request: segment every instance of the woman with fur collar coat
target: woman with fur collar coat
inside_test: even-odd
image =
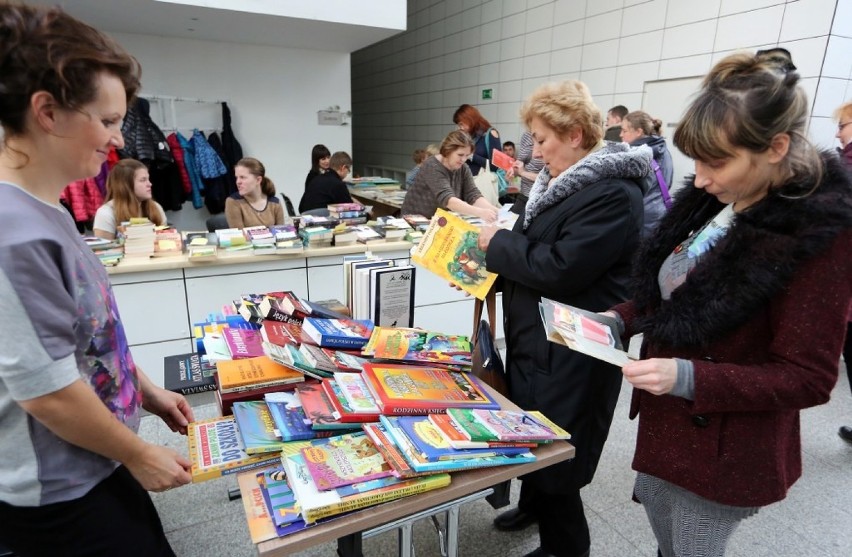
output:
[[[633,299],[613,309],[625,324],[625,337],[644,332],[643,359],[623,367],[624,376],[635,386],[630,416],[640,416],[634,467],[638,474],[633,495],[644,505],[663,556],[721,556],[737,524],[764,506],[782,499],[801,474],[799,410],[826,402],[835,384],[852,293],[852,185],[835,154],[819,154],[804,137],[808,103],[788,53],[781,48],[755,55],[735,54],[720,61],[705,78],[702,91],[687,111],[673,139],[677,147],[696,161],[696,173],[638,256]]]
[[[590,538],[579,490],[593,479],[611,423],[622,380],[618,368],[548,341],[538,312],[541,296],[600,312],[627,298],[631,261],[641,237],[643,212],[641,179],[650,171],[651,149],[644,147],[632,149],[625,144],[602,143],[601,116],[584,83],[572,81],[540,87],[525,103],[523,117],[535,141],[534,149],[547,165],[538,176],[521,217],[512,231],[482,227],[479,246],[486,251],[487,270],[500,274],[507,353],[507,373],[511,399],[525,410],[539,410],[571,433],[577,457],[523,477],[519,507],[497,517],[494,525],[503,530],[517,529],[538,521],[541,546],[529,556],[556,555],[574,557],[588,555]]]

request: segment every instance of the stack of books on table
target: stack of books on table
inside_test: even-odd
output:
[[[328,204],[329,217],[338,221],[343,224],[348,225],[363,224],[367,222],[367,212],[365,207],[361,204],[356,202],[350,203]]]
[[[169,256],[180,256],[183,252],[183,243],[181,233],[172,227],[163,226],[155,228],[155,250],[153,255],[158,257]]]
[[[118,238],[111,240],[91,236],[87,236],[82,239],[92,250],[104,266],[113,266],[118,264],[124,256],[124,250],[122,240]]]
[[[186,246],[189,261],[202,261],[215,260],[217,257],[217,238],[215,233],[211,233],[200,231],[189,231],[184,233],[184,242]]]
[[[274,236],[268,228],[263,226],[244,227],[243,232],[247,240],[252,245],[252,253],[256,255],[276,254],[276,241]]]
[[[147,258],[152,256],[155,251],[155,226],[148,218],[132,218],[122,224],[119,230],[124,238],[124,256],[128,258]]]
[[[305,247],[314,248],[330,247],[332,245],[333,235],[332,229],[321,225],[310,225],[299,228],[299,235]]]
[[[277,253],[287,254],[285,253],[295,254],[303,252],[303,243],[295,226],[291,224],[277,225],[270,227],[270,232],[274,235],[276,249]]]
[[[218,246],[227,251],[234,251],[252,249],[251,243],[247,239],[242,230],[237,228],[230,228],[228,229],[220,229],[215,232],[217,239]]]

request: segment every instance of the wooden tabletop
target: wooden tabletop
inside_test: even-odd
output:
[[[532,451],[537,458],[532,463],[462,471],[451,473],[451,484],[444,488],[370,507],[329,522],[286,536],[257,544],[259,555],[266,557],[287,555],[352,534],[362,532],[393,521],[437,506],[501,483],[516,477],[574,457],[576,449],[566,441],[557,441],[551,444],[542,445]],[[509,410],[518,409],[515,405],[489,388],[490,393],[501,403],[501,408]]]

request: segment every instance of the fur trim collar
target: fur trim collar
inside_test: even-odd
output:
[[[742,213],[736,214],[726,235],[699,263],[667,302],[661,299],[657,276],[662,263],[676,246],[725,207],[712,196],[694,187],[694,176],[677,195],[673,208],[661,219],[656,232],[640,249],[634,271],[634,302],[641,316],[635,325],[650,342],[671,347],[706,346],[741,325],[789,283],[799,265],[829,248],[838,235],[852,226],[852,179],[835,154],[822,153],[825,172],[820,186],[809,195],[800,197],[811,189],[809,184],[793,181],[770,192],[768,196]]]
[[[534,218],[547,209],[557,204],[586,187],[602,180],[613,178],[636,179],[641,178],[650,172],[651,149],[647,147],[631,148],[627,144],[607,142],[599,149],[591,153],[556,177],[552,185],[548,187],[551,177],[548,167],[543,168],[531,189],[524,216],[523,230],[526,230]]]

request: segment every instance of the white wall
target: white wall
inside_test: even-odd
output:
[[[310,167],[310,150],[315,143],[323,143],[332,151],[343,150],[351,153],[351,126],[318,126],[316,111],[338,104],[345,112],[350,106],[350,54],[163,37],[148,35],[113,33],[114,37],[142,64],[143,94],[155,94],[227,101],[232,113],[232,126],[246,156],[253,156],[262,161],[279,192],[286,193],[297,206],[304,188],[304,178]],[[196,210],[187,202],[182,211],[170,212],[169,221],[184,230],[203,229],[205,220],[209,215],[206,209]]]
[[[356,166],[369,163],[394,167],[412,167],[410,153],[416,148],[441,139],[452,129],[452,113],[462,103],[475,104],[499,131],[504,140],[517,140],[523,130],[517,118],[521,102],[537,85],[551,80],[580,79],[589,86],[601,110],[622,103],[632,110],[642,108],[645,82],[693,77],[706,73],[714,62],[734,50],[782,46],[790,50],[813,104],[812,139],[824,145],[837,144],[828,117],[834,108],[852,95],[852,0],[438,0],[409,0],[408,31],[352,54],[353,136]],[[481,90],[493,89],[492,100],[481,100]]]

